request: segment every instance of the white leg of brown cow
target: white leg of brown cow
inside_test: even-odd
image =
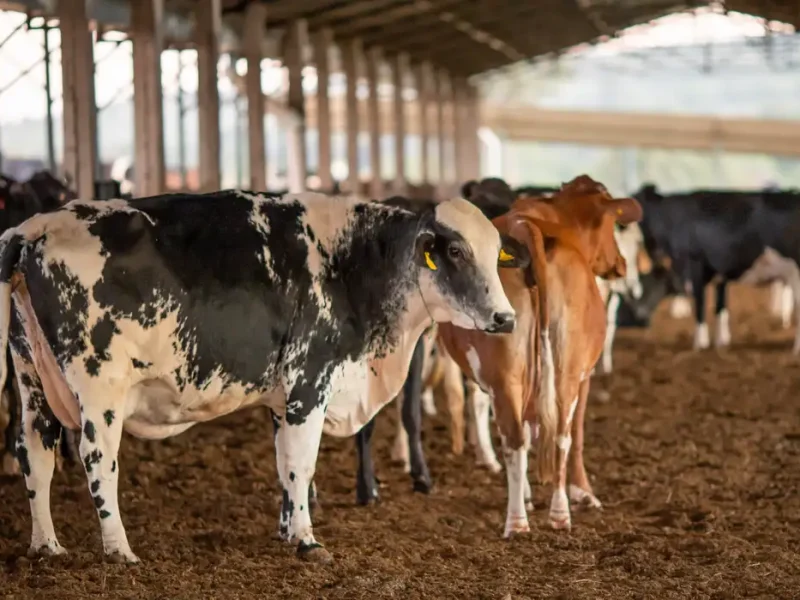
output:
[[[601,508],[601,504],[594,494],[585,469],[583,456],[584,444],[584,434],[585,416],[591,379],[587,378],[580,384],[579,399],[572,422],[572,445],[569,458],[569,502],[585,505],[594,508]]]
[[[774,317],[782,316],[782,309],[783,291],[785,288],[784,282],[780,280],[776,280],[771,283],[770,288],[770,312]]]
[[[556,439],[557,449],[557,463],[556,476],[549,514],[549,519],[552,527],[556,529],[567,529],[571,527],[571,522],[567,489],[567,464],[572,442],[571,433],[572,420],[579,401],[579,384],[567,375],[563,375],[557,387],[559,414],[558,434]]]
[[[22,411],[22,429],[18,438],[17,453],[21,470],[24,475],[31,512],[32,524],[31,542],[28,553],[29,557],[58,555],[66,552],[57,540],[52,519],[50,504],[50,489],[62,426],[56,419],[46,401],[40,379],[32,364],[13,353],[14,364],[18,380]]]
[[[523,487],[525,508],[528,512],[533,511],[532,491],[526,467]],[[526,457],[530,456],[530,451],[532,444],[532,428],[530,422],[523,423],[524,433],[524,449]]]
[[[425,414],[432,417],[436,416],[437,412],[432,389],[426,387],[421,394],[422,407]]]
[[[410,462],[410,454],[408,436],[403,425],[402,410],[404,395],[402,392],[395,398],[396,416],[396,429],[395,438],[391,453],[391,460],[402,463],[404,472],[409,474],[411,469]]]
[[[783,329],[788,329],[791,325],[791,320],[794,307],[794,295],[791,287],[782,283],[781,292],[781,300],[780,315]]]
[[[513,384],[506,380],[493,388],[493,398],[497,424],[501,434],[502,447],[506,470],[508,491],[507,515],[503,536],[507,538],[515,534],[530,532],[525,503],[525,485],[527,481],[527,470],[528,454],[525,443],[524,423],[522,419],[523,397],[522,386]]]
[[[118,455],[123,426],[123,417],[119,406],[113,404],[107,401],[119,397],[120,391],[92,389],[91,393],[85,394],[86,401],[81,405],[81,419],[82,433],[79,448],[79,453],[85,469],[91,495],[99,518],[105,555],[110,562],[136,564],[139,560],[130,547],[121,517],[118,499],[119,466]]]
[[[502,468],[496,456],[492,443],[490,425],[490,416],[491,400],[488,394],[482,391],[478,385],[470,381],[468,385],[472,386],[471,392],[471,396],[475,418],[475,423],[477,443],[476,450],[476,461],[478,465],[485,466],[493,473],[499,472]]]

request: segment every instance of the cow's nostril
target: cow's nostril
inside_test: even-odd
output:
[[[494,330],[498,332],[511,332],[515,325],[515,314],[510,312],[496,312],[493,316]]]

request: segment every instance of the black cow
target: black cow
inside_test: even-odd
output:
[[[694,344],[695,348],[707,348],[710,344],[705,315],[705,286],[716,279],[716,346],[726,346],[730,342],[729,319],[726,303],[726,288],[729,281],[738,280],[744,283],[763,284],[779,278],[791,286],[797,303],[800,290],[800,192],[699,190],[695,192],[665,195],[658,193],[654,185],[645,185],[636,195],[644,211],[644,218],[640,224],[648,251],[656,264],[668,257],[679,279],[690,282],[694,300],[697,325]],[[795,337],[794,352],[800,352],[800,327]]]

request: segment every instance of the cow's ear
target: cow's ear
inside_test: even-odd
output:
[[[423,230],[417,236],[415,244],[415,263],[419,266],[434,271],[438,270],[437,260],[433,253],[435,240],[435,234],[431,231],[427,230]]]
[[[525,244],[506,234],[501,234],[501,247],[498,258],[498,266],[502,268],[527,268],[531,260],[530,252]]]
[[[461,191],[462,198],[469,200],[474,198],[476,189],[479,184],[477,180],[471,180],[463,184]]]
[[[603,200],[603,207],[606,212],[613,215],[618,224],[625,225],[640,221],[643,215],[642,208],[638,201],[632,198],[622,198],[620,199],[611,199]]]

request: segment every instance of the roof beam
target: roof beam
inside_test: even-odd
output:
[[[370,14],[379,12],[391,7],[406,0],[358,0],[345,3],[341,6],[320,13],[319,15],[309,16],[308,21],[310,30],[326,26],[336,27],[343,21],[361,17],[365,14]]]
[[[357,36],[361,37],[365,31],[381,29],[398,22],[408,22],[407,19],[436,12],[459,4],[464,0],[415,0],[400,4],[391,9],[373,13],[361,18],[350,21],[346,24],[336,28],[336,34],[344,37]]]

